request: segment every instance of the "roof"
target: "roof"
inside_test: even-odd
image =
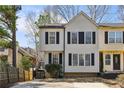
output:
[[[64,25],[66,24],[57,23],[59,24],[52,23],[50,24],[43,25],[38,27],[41,28],[64,28]]]
[[[99,23],[99,26],[108,27],[124,27],[124,23]]]
[[[91,19],[87,14],[82,11],[79,13],[70,20],[66,25],[68,24],[77,17],[77,16],[82,15],[92,23],[96,26],[98,25],[96,23],[93,19],[92,21],[92,17]]]
[[[33,58],[34,56],[30,54],[22,48],[20,47],[19,46],[18,52],[19,52],[24,55],[26,55]]]

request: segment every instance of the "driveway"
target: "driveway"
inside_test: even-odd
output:
[[[55,80],[56,81],[52,80],[47,81],[45,80],[32,80],[34,81],[20,82],[15,84],[10,88],[109,88],[109,86],[104,83],[100,82],[75,82],[77,81],[72,82],[68,81],[70,82],[67,81]]]

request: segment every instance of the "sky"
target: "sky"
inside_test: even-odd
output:
[[[29,42],[25,35],[27,30],[26,27],[25,22],[26,14],[31,11],[36,12],[37,15],[39,15],[43,9],[47,6],[42,5],[44,6],[40,5],[24,5],[26,6],[22,6],[22,10],[17,14],[19,17],[17,21],[17,40],[19,43],[20,47],[30,47],[34,48],[35,47],[31,44]],[[116,14],[117,8],[117,6],[111,6],[111,8],[107,14],[108,15],[106,15],[108,20],[110,21],[108,22],[120,22],[118,19],[117,12]],[[88,13],[86,7],[84,6],[80,7],[84,10],[84,12]],[[109,18],[108,16],[109,14]]]

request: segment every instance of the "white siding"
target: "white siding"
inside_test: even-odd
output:
[[[80,15],[78,16],[69,23],[66,25],[65,32],[65,72],[99,72],[99,65],[98,61],[99,63],[98,59],[99,61],[98,48],[98,41],[97,34],[98,36],[97,31],[97,27],[82,15]],[[94,32],[96,32],[96,44],[67,44],[67,32],[82,32],[80,31],[85,32],[89,31]],[[68,66],[68,53],[78,53],[76,54],[83,53],[81,54],[90,53],[95,53],[95,66],[91,66],[89,67],[90,66],[85,67],[87,66],[83,67],[81,66],[82,67],[78,66]]]
[[[64,43],[63,45],[64,34],[63,36],[64,31],[63,30],[65,29],[55,29],[57,28],[53,29],[52,28],[50,29],[41,29],[40,34],[40,51],[63,51],[63,47]],[[61,32],[59,33],[59,37],[60,41],[59,44],[45,44],[45,32]]]

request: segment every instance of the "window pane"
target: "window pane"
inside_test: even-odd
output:
[[[81,54],[79,56],[79,66],[84,66],[84,56],[85,55]]]
[[[58,60],[58,54],[56,53],[54,54],[53,55],[53,64],[58,64],[59,63]]]
[[[50,40],[50,44],[55,44],[55,32],[50,32],[50,38],[49,36]]]
[[[90,54],[85,54],[85,66],[90,66]]]
[[[122,41],[122,32],[116,32],[116,43],[121,43]]]
[[[77,66],[78,64],[78,55],[77,54],[73,54],[73,66]]]
[[[91,44],[91,32],[86,32],[86,44]]]
[[[111,57],[108,53],[106,56],[105,54],[105,63],[106,65],[110,65],[111,61]]]
[[[77,32],[72,32],[72,44],[77,44]]]
[[[109,32],[109,43],[115,43],[115,32]]]

